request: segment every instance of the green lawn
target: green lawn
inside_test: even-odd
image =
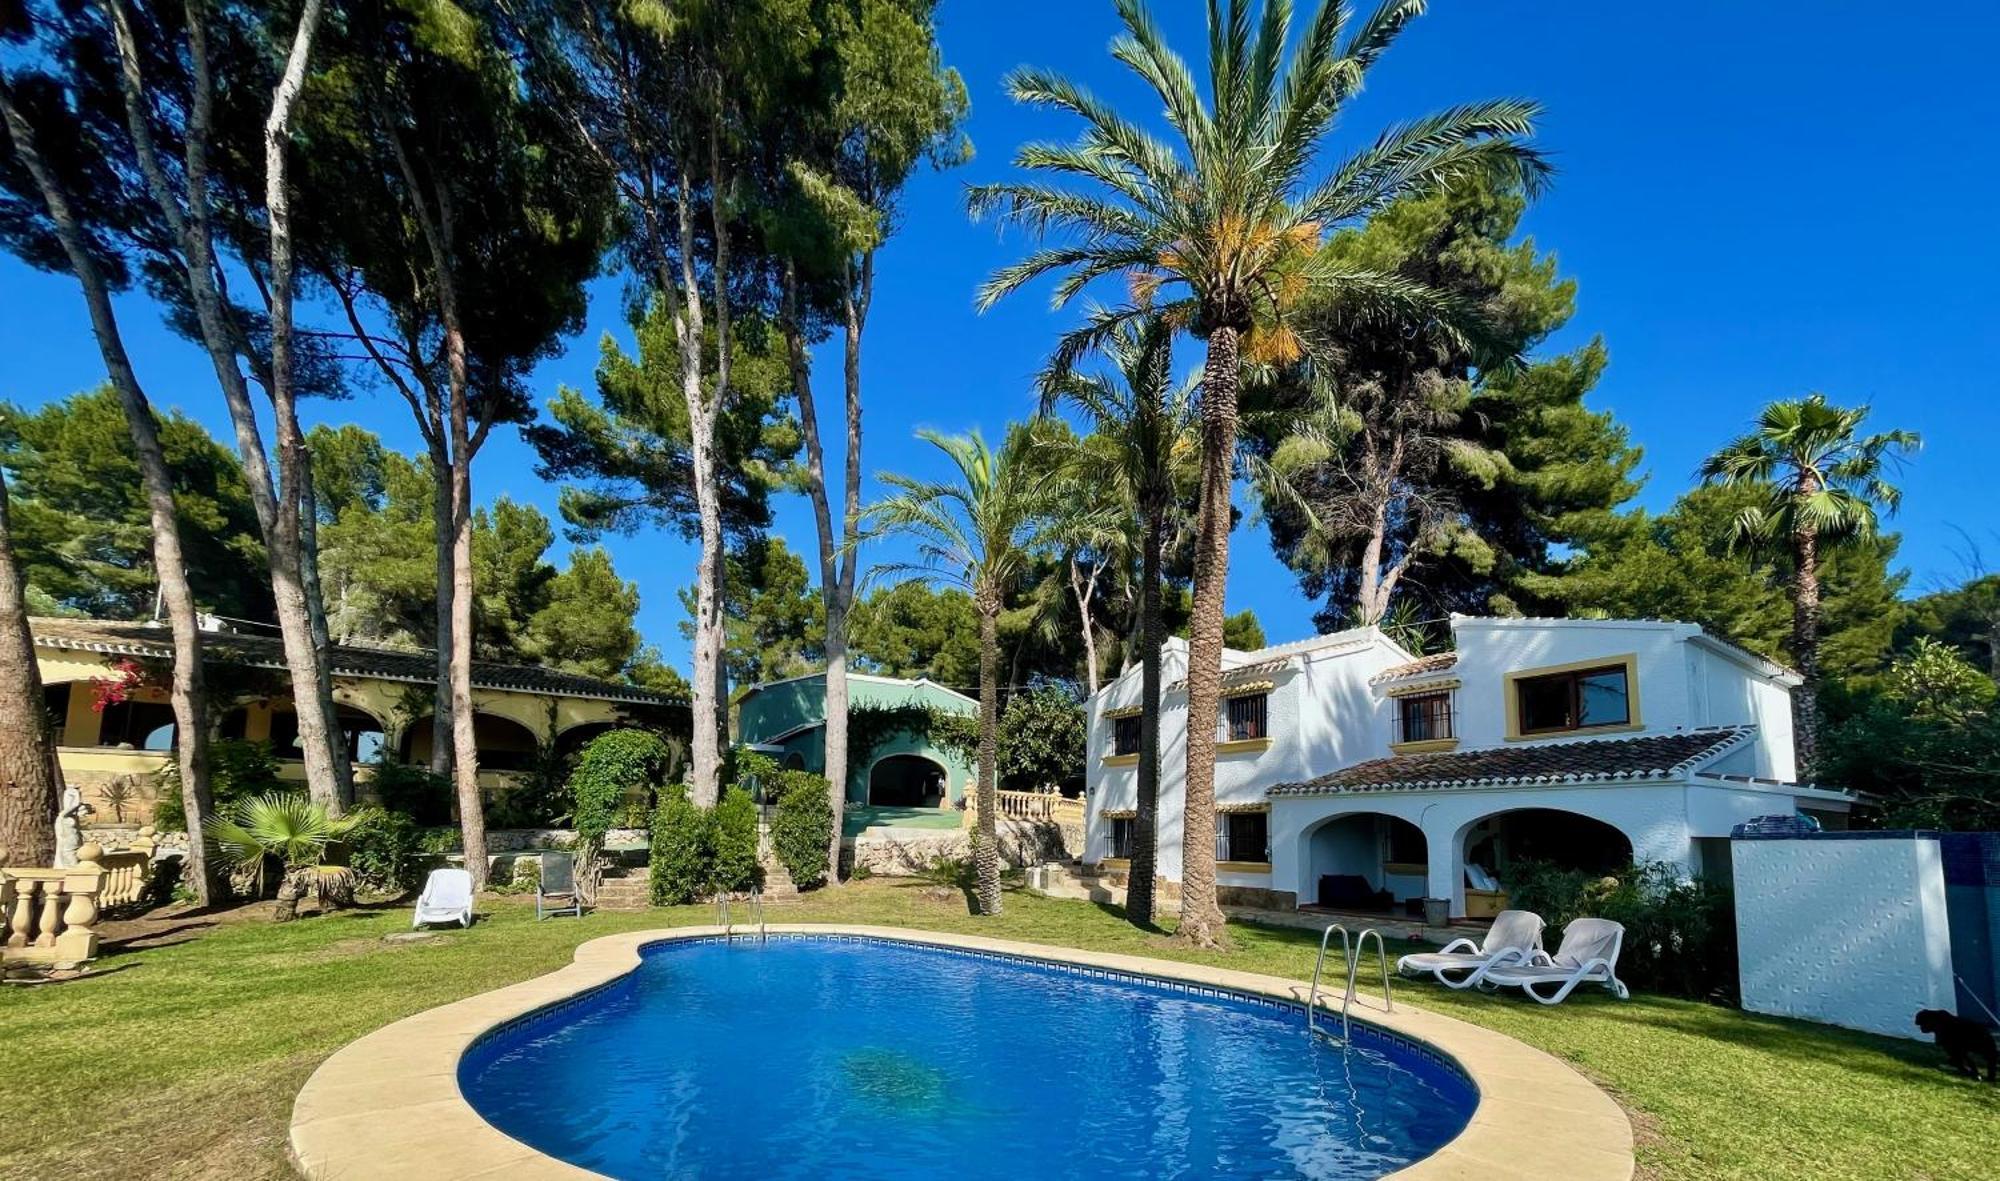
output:
[[[692,908],[536,922],[517,900],[483,901],[477,926],[420,943],[386,943],[380,937],[407,929],[407,910],[357,911],[277,926],[260,921],[164,921],[143,948],[124,947],[102,961],[100,976],[60,985],[0,988],[0,1177],[274,1177],[287,1175],[285,1134],[291,1100],[315,1065],[340,1044],[403,1015],[559,967],[579,941],[618,930],[711,922],[712,909]],[[1938,1069],[1930,1047],[1752,1016],[1696,1003],[1640,997],[1626,1004],[1581,991],[1559,1009],[1412,984],[1400,996],[1507,1032],[1572,1062],[1610,1088],[1635,1116],[1643,1175],[1673,1178],[1838,1179],[1991,1177],[2000,1119],[2000,1088],[1955,1079]],[[980,920],[920,885],[876,880],[771,909],[772,921],[845,921],[927,928],[1209,963],[1298,978],[1310,975],[1315,940],[1309,932],[1237,926],[1231,952],[1185,953],[1097,906],[1010,893],[1004,917]]]

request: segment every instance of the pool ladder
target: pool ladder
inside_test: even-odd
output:
[[[763,906],[761,886],[753,886],[748,900],[756,926],[760,943],[768,940]],[[730,899],[727,894],[719,894],[716,899],[718,921],[717,925],[723,928],[726,939],[733,939],[733,919]]]
[[[1340,1041],[1345,1045],[1350,1035],[1349,1012],[1356,998],[1359,957],[1371,935],[1375,938],[1382,974],[1382,987],[1385,1011],[1394,1012],[1390,989],[1386,946],[1379,930],[1371,927],[1361,931],[1358,937],[1350,938],[1350,931],[1342,924],[1336,923],[1328,926],[1323,933],[1308,998],[1307,1009],[1309,1033],[1332,1037],[1331,1029],[1322,1029],[1317,1022],[1320,982],[1332,935],[1338,931],[1342,940],[1342,953],[1346,969],[1346,982],[1340,1013],[1342,1019]]]

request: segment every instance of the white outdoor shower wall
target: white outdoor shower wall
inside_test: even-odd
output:
[[[1897,837],[1876,839],[1741,839],[1732,841],[1742,1003],[1750,1011],[1816,1021],[1900,1037],[1921,1037],[1912,1022],[1917,1009],[1955,1009],[1940,849],[1935,839]]]

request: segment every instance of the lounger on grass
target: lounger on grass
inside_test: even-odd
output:
[[[432,870],[417,902],[412,924],[413,928],[428,923],[456,922],[465,927],[471,926],[473,913],[473,892],[470,873],[461,867]]]
[[[538,920],[556,914],[568,914],[581,917],[581,899],[575,882],[574,855],[567,852],[545,852],[540,855],[536,895],[536,912]]]
[[[1416,953],[1404,956],[1396,962],[1398,974],[1430,974],[1446,986],[1462,989],[1478,984],[1490,967],[1503,964],[1528,962],[1542,950],[1541,936],[1545,923],[1539,915],[1523,910],[1506,910],[1495,917],[1483,945],[1463,937],[1452,941],[1436,952]]]
[[[1621,924],[1606,919],[1580,918],[1572,921],[1565,930],[1561,944],[1554,956],[1538,956],[1533,962],[1492,966],[1484,972],[1482,987],[1521,987],[1530,997],[1544,1004],[1559,1004],[1581,983],[1602,983],[1620,999],[1629,998],[1628,988],[1616,978],[1615,969],[1625,931]]]

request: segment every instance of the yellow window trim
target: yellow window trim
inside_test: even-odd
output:
[[[1217,871],[1256,874],[1268,874],[1271,870],[1270,862],[1253,862],[1221,861],[1216,864]]]
[[[1505,712],[1505,741],[1516,742],[1635,731],[1642,729],[1637,653],[1626,653],[1509,672],[1503,676],[1503,700]],[[1580,728],[1522,733],[1519,717],[1518,682],[1543,676],[1622,667],[1625,673],[1627,688],[1628,720],[1624,722]]]
[[[1241,814],[1268,813],[1270,809],[1269,801],[1259,801],[1244,803],[1218,803],[1215,810],[1219,814]]]
[[[1099,866],[1120,869],[1129,869],[1131,861],[1127,858],[1102,858],[1098,864]]]
[[[1414,876],[1428,874],[1428,863],[1386,862],[1383,865],[1383,873],[1404,876]]]
[[[1101,760],[1103,765],[1117,767],[1137,765],[1140,756],[1137,752],[1128,754],[1111,754],[1103,756]]]
[[[1140,716],[1144,710],[1139,706],[1130,706],[1105,711],[1102,716],[1105,720],[1115,720],[1132,717]]]
[[[1224,699],[1239,697],[1266,695],[1275,688],[1275,681],[1264,680],[1224,686],[1221,694]]]
[[[1217,742],[1215,750],[1217,755],[1258,752],[1268,749],[1273,742],[1269,736],[1260,738]]]
[[[1427,695],[1446,692],[1460,688],[1463,681],[1456,676],[1447,679],[1410,684],[1392,686],[1386,690],[1386,696],[1393,698]]]
[[[1456,738],[1435,739],[1392,743],[1390,747],[1392,753],[1399,755],[1446,752],[1457,749],[1460,740]]]
[[[1136,809],[1105,809],[1100,814],[1101,818],[1108,820],[1136,820]]]

